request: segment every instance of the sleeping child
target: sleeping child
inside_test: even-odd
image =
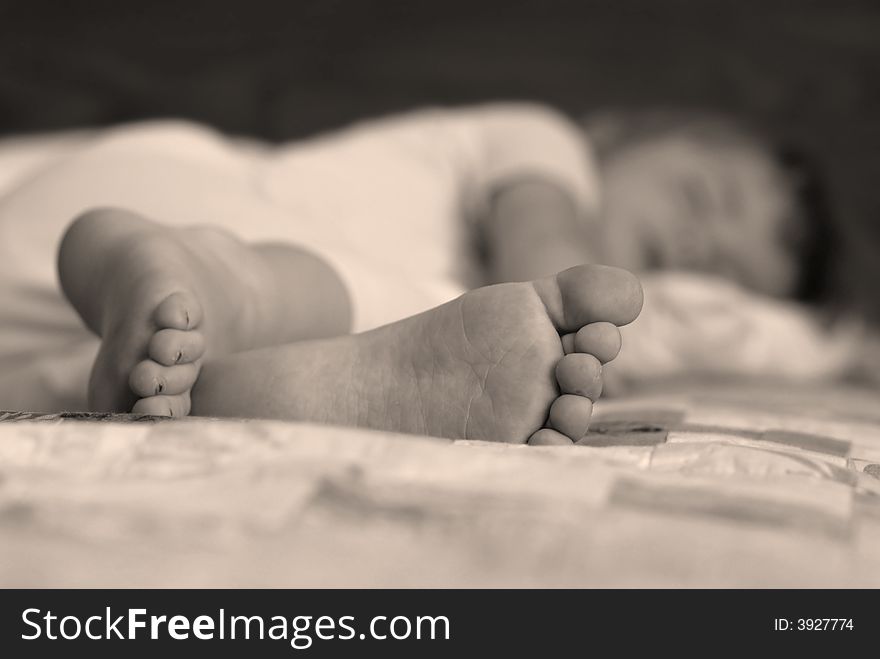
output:
[[[804,337],[802,349],[828,353],[825,336],[802,310],[765,301],[807,293],[822,236],[797,203],[796,184],[763,146],[725,123],[702,119],[650,122],[598,117],[585,131],[540,105],[501,104],[452,110],[427,110],[354,125],[342,131],[274,148],[227,139],[198,125],[160,121],[106,131],[24,176],[0,199],[0,293],[6,317],[0,341],[2,407],[49,411],[70,408],[177,416],[196,415],[282,418],[450,437],[538,444],[570,444],[584,436],[603,383],[603,365],[618,356],[622,327],[638,317],[644,296],[633,271],[680,270],[718,275],[760,295],[761,318],[782,318]],[[841,352],[812,370],[833,372],[850,358]],[[625,366],[625,376],[651,367],[651,348],[642,348],[642,364]],[[627,344],[652,344],[635,323]]]

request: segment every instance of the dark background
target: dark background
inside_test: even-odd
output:
[[[838,253],[841,294],[876,312],[880,306],[874,283],[880,279],[880,224],[880,185],[874,179],[880,168],[880,2],[848,0],[504,0],[274,0],[183,0],[176,2],[0,0],[0,134],[119,122],[142,117],[183,115],[234,132],[281,140],[336,126],[356,118],[418,105],[508,98],[545,100],[575,115],[598,107],[693,106],[718,109],[746,118],[814,154],[825,171],[844,242]]]

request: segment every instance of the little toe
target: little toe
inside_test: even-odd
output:
[[[596,357],[586,353],[576,352],[563,356],[556,365],[556,378],[561,391],[565,394],[574,394],[596,401],[602,393],[602,365]]]
[[[613,323],[603,322],[589,324],[581,328],[574,337],[573,344],[576,351],[593,355],[603,364],[612,361],[618,354],[621,347],[621,336],[620,331]]]
[[[562,335],[561,340],[564,354],[569,354],[576,351],[575,344],[575,333],[569,333]]]
[[[191,363],[201,358],[205,350],[205,339],[202,333],[198,331],[189,331],[174,329],[162,329],[154,334],[150,341],[148,352],[149,357],[156,362],[165,366]]]
[[[576,441],[582,438],[587,432],[592,414],[593,404],[589,398],[575,395],[563,395],[556,399],[550,409],[549,421],[552,428],[564,434],[572,441]]]
[[[152,360],[143,360],[134,367],[129,378],[129,386],[136,395],[143,397],[157,396],[161,394],[170,395],[176,395],[181,394],[191,389],[198,375],[198,366],[194,364],[183,364],[172,366],[163,366]]]
[[[527,444],[534,446],[572,446],[574,442],[565,435],[555,430],[548,428],[542,428],[531,435]]]
[[[183,394],[174,396],[162,395],[142,398],[136,402],[132,409],[132,413],[160,416],[179,417],[183,417],[189,414],[191,407],[191,400],[188,392]]]
[[[190,330],[198,327],[202,319],[202,308],[195,296],[186,291],[169,294],[157,307],[155,313],[154,320],[160,328],[168,328],[182,330]]]

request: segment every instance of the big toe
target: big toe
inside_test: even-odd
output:
[[[201,305],[195,295],[187,291],[181,291],[170,294],[157,306],[154,317],[154,321],[159,328],[164,328],[182,330],[192,330],[200,325],[203,313]]]
[[[533,283],[557,329],[563,332],[576,332],[583,326],[598,322],[607,322],[617,326],[625,325],[635,320],[642,308],[643,294],[640,282],[634,274],[619,268],[592,264],[575,267]]]

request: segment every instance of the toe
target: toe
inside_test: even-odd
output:
[[[589,354],[576,352],[566,355],[557,363],[556,376],[560,389],[565,394],[573,394],[595,400],[601,395],[602,387],[602,366],[597,358]]]
[[[202,308],[195,296],[188,292],[184,291],[174,293],[165,298],[156,309],[154,319],[159,328],[168,328],[182,330],[190,330],[198,327],[202,319]]]
[[[565,435],[555,430],[548,428],[543,428],[532,434],[528,441],[528,445],[539,446],[572,446],[574,442]]]
[[[550,411],[549,420],[552,428],[567,436],[572,441],[577,441],[587,434],[592,413],[593,403],[589,398],[575,395],[562,395],[553,402]]]
[[[593,355],[603,364],[609,362],[615,358],[621,349],[621,336],[620,331],[613,323],[599,322],[584,326],[578,331],[573,341],[575,351]]]
[[[569,354],[576,351],[575,344],[575,333],[569,333],[562,335],[561,340],[564,354]]]
[[[573,332],[590,323],[606,321],[618,326],[625,325],[633,321],[641,311],[643,296],[641,285],[637,277],[628,271],[608,266],[594,265],[582,265],[561,272],[554,276],[535,281],[534,285],[557,329],[563,332]]]
[[[182,394],[190,389],[194,384],[198,374],[198,366],[194,364],[182,364],[174,366],[163,366],[152,360],[143,360],[134,367],[129,378],[129,385],[132,391],[138,396],[145,397],[156,396],[161,394],[170,395]]]
[[[205,340],[203,334],[198,331],[187,331],[175,329],[162,329],[152,336],[148,349],[149,358],[160,364],[167,366],[191,363],[201,358],[205,350]]]
[[[191,407],[189,394],[187,393],[181,395],[173,396],[160,395],[143,398],[137,401],[131,411],[136,414],[143,414],[160,416],[183,417],[188,415]]]

